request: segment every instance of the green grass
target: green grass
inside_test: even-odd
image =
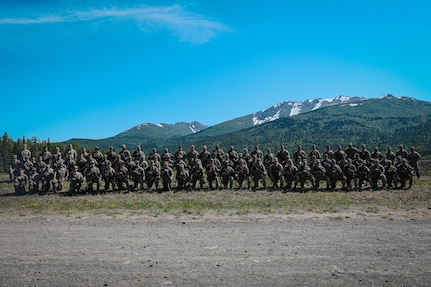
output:
[[[353,212],[362,216],[394,211],[412,212],[419,211],[427,213],[431,211],[431,182],[429,178],[417,181],[411,189],[405,190],[349,192],[317,192],[295,193],[291,192],[285,193],[278,191],[271,192],[263,190],[254,192],[249,190],[233,191],[227,190],[167,193],[156,193],[136,192],[125,194],[82,195],[71,197],[55,195],[36,195],[14,196],[11,183],[0,183],[0,214],[16,214],[20,215],[37,214],[59,214],[71,216],[85,212],[100,215],[116,216],[121,215],[137,215],[158,216],[167,215],[180,217],[184,215],[201,216],[207,214],[224,215],[271,214],[280,214],[285,215],[310,213],[331,215],[334,220],[341,220],[337,213],[346,212]]]

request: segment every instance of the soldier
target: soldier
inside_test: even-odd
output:
[[[212,190],[213,188],[213,182],[215,182],[215,188],[218,189],[219,187],[218,175],[219,171],[219,165],[218,167],[215,163],[215,155],[210,160],[210,161],[205,170],[206,172],[208,182],[208,186],[209,190]]]
[[[311,168],[308,166],[307,161],[305,158],[301,160],[301,157],[298,157],[297,170],[294,186],[295,190],[296,188],[298,183],[300,183],[301,190],[305,188],[305,184],[307,180],[311,182],[311,183],[314,189],[316,185],[315,180],[315,179],[311,172]]]
[[[75,161],[78,159],[78,155],[75,149],[74,149],[72,144],[69,144],[66,149],[65,153],[64,154],[64,158],[67,159],[71,159]]]
[[[212,154],[214,154],[217,159],[221,162],[223,162],[225,154],[225,152],[221,149],[219,145],[216,145],[214,150],[213,150]]]
[[[286,189],[290,190],[292,187],[292,185],[296,177],[296,174],[298,170],[296,166],[294,165],[292,160],[289,159],[284,167],[282,172],[283,176],[283,180],[286,184],[285,187],[285,191]]]
[[[244,160],[249,169],[250,169],[251,165],[253,162],[253,158],[251,154],[249,153],[247,148],[245,148],[244,147],[243,152],[240,157],[240,158]]]
[[[29,157],[24,163],[23,161],[22,168],[23,168],[26,175],[29,176],[31,174],[31,170],[32,170],[34,165],[32,161],[31,161]]]
[[[60,192],[63,191],[63,187],[64,183],[69,177],[69,172],[64,163],[62,163],[59,168],[55,170],[54,183],[54,189],[56,192]]]
[[[120,160],[119,163],[119,167],[117,171],[116,172],[116,180],[117,186],[119,191],[124,190],[124,185],[126,188],[126,193],[130,191],[131,187],[130,182],[129,183],[130,176],[128,168],[126,167],[126,163],[122,160]]]
[[[313,155],[316,159],[320,159],[320,153],[317,149],[315,144],[314,143],[311,147],[311,150],[308,155],[310,162],[312,157]]]
[[[18,176],[20,172],[19,173],[19,169],[21,169],[21,162],[18,158],[17,155],[13,155],[9,167],[9,176],[11,184],[13,182],[14,182],[16,176]]]
[[[128,151],[125,144],[122,145],[122,149],[119,153],[119,159],[123,161],[124,161],[125,165],[129,163],[132,159],[132,156],[129,150]]]
[[[86,175],[86,179],[88,187],[88,192],[91,192],[94,196],[94,194],[99,193],[100,189],[101,175],[100,171],[96,164],[95,160],[91,160],[90,163],[89,169],[87,171]],[[96,191],[92,188],[95,183],[96,185]]]
[[[79,170],[82,174],[86,174],[86,170],[88,166],[88,162],[84,155],[82,154],[81,154],[76,162],[76,164],[79,168]]]
[[[165,148],[164,151],[161,156],[161,164],[164,166],[165,163],[168,163],[168,165],[171,169],[173,167],[175,163],[174,160],[174,156],[169,152],[168,148]]]
[[[272,152],[271,149],[272,148],[267,148],[267,152],[264,156],[263,158],[263,162],[265,166],[265,167],[269,168],[269,167],[272,163],[272,161],[275,156]]]
[[[407,160],[410,166],[413,167],[414,170],[418,179],[420,178],[420,172],[418,164],[418,162],[421,156],[420,155],[417,151],[416,151],[414,146],[413,146],[409,149],[411,150],[409,154],[408,152],[407,159]]]
[[[255,148],[255,150],[251,152],[251,156],[253,157],[257,156],[255,157],[262,159],[263,157],[263,152],[260,150],[258,145],[256,145]]]
[[[229,152],[226,154],[230,157],[229,158],[233,164],[231,165],[234,167],[236,167],[238,164],[239,158],[239,154],[234,150],[234,146],[231,146]]]
[[[191,166],[192,168],[191,161],[197,159],[199,157],[199,153],[195,150],[195,146],[193,145],[190,146],[190,150],[187,154],[187,159],[189,166]]]
[[[351,142],[348,144],[348,148],[345,151],[346,155],[346,159],[351,158],[349,159],[354,159],[355,155],[355,154],[359,153],[358,149],[355,148]]]
[[[246,163],[243,159],[241,159],[237,162],[239,163],[235,170],[236,176],[238,183],[238,190],[240,190],[241,189],[244,182],[245,180],[247,184],[247,189],[250,189],[250,180],[249,169]]]
[[[145,153],[141,150],[141,146],[139,144],[136,148],[135,152],[134,150],[132,157],[133,155],[133,159],[136,163],[136,160],[140,165],[145,159]]]
[[[391,147],[389,147],[387,148],[386,159],[392,161],[392,163],[394,163],[396,158],[396,156],[394,152],[392,151]]]
[[[370,171],[366,163],[367,163],[366,160],[362,160],[361,164],[362,165],[357,168],[358,184],[358,190],[361,191],[362,185],[365,181],[365,183],[368,182],[371,186],[371,181],[369,177]]]
[[[111,186],[113,190],[115,186],[115,180],[116,172],[112,165],[111,161],[109,161],[108,160],[106,169],[103,171],[104,175],[104,190],[105,192],[109,190],[109,189]]]
[[[402,144],[399,145],[399,149],[396,153],[396,157],[405,158],[407,159],[408,154],[407,150],[405,150]]]
[[[60,158],[62,158],[62,155],[59,147],[57,147],[59,146],[55,147],[55,151],[52,155],[52,164],[55,165],[59,159]]]
[[[159,163],[161,162],[161,158],[160,153],[159,155],[156,148],[153,148],[151,153],[149,154],[148,159],[149,161],[153,160],[155,162],[159,162]]]
[[[131,171],[131,177],[134,184],[132,191],[133,190],[137,190],[139,185],[140,190],[141,189],[144,189],[145,173],[145,172],[144,168],[140,165],[139,160],[135,160],[135,165]]]
[[[96,161],[96,165],[99,166],[100,166],[100,164],[104,159],[104,155],[100,151],[98,146],[95,146],[94,149],[93,153],[91,154],[92,158]]]
[[[347,190],[352,190],[352,182],[353,180],[354,187],[357,188],[357,171],[356,166],[352,163],[352,159],[350,158],[347,159],[347,163],[343,168],[343,174],[345,175],[346,179],[346,186]]]
[[[109,146],[109,151],[106,152],[107,159],[113,164],[114,164],[114,163],[117,159],[117,154],[112,146],[110,148]]]
[[[187,158],[187,153],[183,150],[182,146],[179,146],[177,151],[176,151],[174,155],[175,165],[179,165],[178,164],[181,158],[182,161],[183,160],[186,158]]]
[[[170,165],[169,166],[169,161],[165,161],[163,164],[163,168],[161,171],[161,177],[164,191],[171,191],[172,189],[172,184],[174,177],[174,172]]]
[[[200,153],[198,158],[201,160],[202,164],[202,165],[205,169],[209,163],[209,162],[211,158],[211,153],[207,150],[207,146],[205,145],[204,144],[202,152]]]
[[[32,157],[31,151],[27,149],[27,144],[25,144],[24,143],[23,148],[20,154],[21,156],[21,161],[24,162],[28,160],[26,159],[30,160]]]
[[[39,188],[40,176],[36,169],[34,167],[29,177],[29,192],[30,194],[34,194],[39,192]]]
[[[366,148],[366,144],[362,144],[361,147],[361,151],[359,152],[360,156],[361,159],[364,160],[369,160],[371,158],[371,154]]]
[[[43,148],[45,149],[44,150],[41,154],[42,158],[45,163],[49,165],[51,161],[52,157],[52,155],[47,146]]]
[[[332,160],[334,157],[334,152],[331,150],[330,145],[326,145],[326,149],[323,153],[324,156],[325,154],[329,157],[328,158]]]
[[[19,174],[15,177],[14,182],[14,189],[16,194],[18,195],[22,195],[26,193],[26,187],[28,183],[28,176],[25,174],[23,169],[19,169]]]
[[[410,166],[405,158],[403,158],[402,157],[401,162],[397,167],[397,171],[401,185],[401,187],[403,190],[406,186],[406,182],[408,179],[409,183],[409,188],[411,188],[413,179],[412,171],[413,173],[413,167]]]
[[[273,184],[273,189],[278,189],[282,180],[282,175],[283,167],[279,162],[277,157],[274,157],[273,162],[270,166],[268,171],[271,180]]]
[[[37,163],[34,163],[33,167],[36,168],[38,173],[42,173],[45,169],[45,168],[47,165],[43,160],[42,156],[39,156],[37,161],[35,162]]]
[[[386,179],[385,172],[385,168],[381,165],[379,160],[374,160],[374,163],[371,165],[370,170],[370,178],[373,190],[377,190],[378,188],[378,180],[380,179],[382,182],[382,187],[385,187],[386,185]]]
[[[315,179],[315,183],[314,188],[316,190],[318,190],[320,186],[320,181],[322,180],[326,180],[326,170],[324,166],[322,165],[320,160],[316,158],[315,162],[316,163],[311,166],[311,173]]]
[[[233,168],[229,165],[227,161],[225,161],[220,170],[220,177],[222,182],[225,189],[232,189],[233,185],[233,181],[235,177],[235,172]]]
[[[195,166],[191,169],[192,187],[193,191],[195,189],[198,181],[199,181],[199,188],[203,188],[205,183],[204,176],[204,170],[202,166],[202,164],[199,160]]]
[[[301,145],[298,145],[297,149],[294,153],[293,155],[294,161],[294,162],[298,162],[298,158],[305,159],[306,159],[306,154],[304,150],[303,150]]]
[[[149,163],[149,165],[145,171],[145,176],[147,187],[151,190],[154,184],[154,189],[157,193],[159,182],[160,170],[156,165],[155,161],[154,160],[150,160]]]
[[[84,177],[80,171],[79,173],[79,168],[78,166],[74,166],[74,168],[71,174],[70,175],[70,186],[68,191],[68,195],[75,195],[79,193],[81,189],[82,185],[82,184],[85,180]]]
[[[371,153],[371,158],[373,158],[379,160],[381,159],[383,155],[378,149],[378,147],[375,147],[373,153]]]
[[[188,184],[190,180],[189,172],[185,169],[184,165],[180,164],[178,167],[178,170],[176,174],[177,186],[177,190],[180,191],[184,189],[188,189]]]
[[[341,167],[337,164],[335,160],[332,160],[331,165],[331,166],[327,168],[326,172],[327,176],[327,190],[332,189],[332,190],[336,189],[336,182],[341,179],[343,188],[345,187],[345,181],[346,179],[344,175]]]
[[[387,189],[391,189],[392,187],[396,188],[397,186],[398,180],[399,182],[398,177],[397,169],[392,163],[389,159],[388,164],[385,168],[385,174],[387,182]]]
[[[257,154],[255,154],[256,160],[251,166],[250,172],[253,178],[254,183],[253,190],[255,191],[259,186],[259,181],[261,180],[263,185],[263,189],[266,189],[266,170],[264,166],[260,157],[259,158]]]
[[[346,157],[346,155],[341,146],[339,145],[338,144],[337,150],[338,151],[334,152],[334,158],[332,159],[335,159],[337,163],[340,162],[343,157]]]
[[[285,165],[287,161],[290,157],[289,151],[285,149],[286,148],[282,145],[281,144],[280,149],[277,153],[276,156],[278,159],[279,163],[282,163],[280,164]]]
[[[194,153],[191,157],[189,161],[189,165],[188,166],[191,171],[197,164],[200,164],[202,167],[202,162],[198,158],[198,154]]]

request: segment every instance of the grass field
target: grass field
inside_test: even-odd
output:
[[[428,217],[431,213],[431,177],[427,176],[415,180],[412,188],[404,190],[386,190],[372,191],[368,189],[361,192],[344,192],[340,190],[333,192],[320,191],[316,192],[307,189],[306,193],[259,190],[255,192],[248,190],[228,190],[181,192],[150,193],[146,192],[118,193],[111,193],[96,195],[81,195],[70,197],[61,194],[16,196],[10,183],[0,183],[0,216],[55,215],[77,216],[82,213],[94,215],[123,216],[143,215],[155,217],[164,216],[172,216],[177,217],[186,216],[199,217],[207,215],[219,215],[228,216],[254,214],[271,215],[281,215],[310,214],[318,216],[327,215],[337,220],[353,215],[358,216],[376,215],[386,218],[396,213],[415,214]]]

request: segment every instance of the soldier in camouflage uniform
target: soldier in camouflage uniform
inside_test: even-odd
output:
[[[266,171],[265,166],[264,166],[260,157],[257,157],[257,154],[255,154],[256,160],[251,166],[250,171],[251,174],[254,182],[253,190],[255,191],[259,186],[259,181],[262,181],[263,189],[266,189]]]
[[[30,194],[34,194],[39,192],[39,188],[40,176],[36,169],[34,167],[29,177],[29,192]]]
[[[187,158],[187,153],[183,150],[182,146],[179,146],[177,151],[176,151],[174,155],[175,165],[178,165],[181,158],[182,161],[183,160]]]
[[[301,145],[298,145],[297,150],[294,152],[293,157],[295,163],[297,163],[299,158],[301,159],[299,160],[306,159],[306,154],[304,150],[303,150]]]
[[[314,164],[311,167],[311,173],[315,179],[315,183],[314,188],[316,190],[318,190],[320,186],[320,181],[322,180],[326,180],[326,170],[324,166],[321,163],[320,159],[316,159]]]
[[[187,154],[187,161],[189,166],[192,167],[194,166],[191,163],[191,162],[196,160],[197,158],[198,160],[199,154],[195,149],[195,147],[196,146],[192,145],[190,146],[190,150]]]
[[[141,146],[138,145],[132,155],[134,161],[136,162],[136,161],[140,163],[141,164],[145,159],[145,153],[141,150]]]
[[[50,164],[51,163],[52,155],[48,148],[49,147],[44,147],[44,151],[41,154],[43,160],[46,164]]]
[[[212,157],[210,160],[210,161],[205,170],[207,177],[208,182],[208,186],[209,190],[212,190],[213,188],[213,182],[215,182],[215,188],[218,189],[219,187],[218,175],[219,171],[219,165],[218,167],[215,163],[215,154],[213,159]]]
[[[240,158],[238,153],[235,151],[234,146],[231,146],[229,151],[228,151],[227,155],[229,155],[229,159],[231,160],[232,164],[233,167],[235,168],[238,164],[239,158]]]
[[[396,157],[399,158],[403,158],[407,159],[408,154],[407,150],[405,150],[402,144],[399,145],[399,149],[396,153]]]
[[[236,176],[238,183],[238,190],[240,190],[242,188],[244,181],[247,183],[246,189],[250,189],[250,178],[249,169],[245,161],[246,160],[240,159],[238,163],[239,163],[235,170]]]
[[[358,185],[357,180],[357,171],[356,167],[353,163],[352,159],[350,158],[347,159],[347,163],[343,168],[343,174],[345,175],[346,179],[346,186],[347,190],[352,190],[352,182],[353,180],[354,188],[357,188]]]
[[[382,187],[385,187],[386,185],[386,179],[385,172],[385,168],[381,165],[379,160],[374,160],[374,163],[371,165],[370,170],[370,177],[373,190],[377,190],[378,188],[378,180],[381,180],[382,182]]]
[[[109,190],[111,186],[112,190],[113,189],[115,188],[116,178],[116,172],[112,165],[111,161],[109,161],[108,160],[106,169],[103,171],[104,175],[103,180],[104,178],[104,190],[105,192]]]
[[[126,163],[122,160],[120,160],[119,163],[119,168],[116,172],[116,181],[118,188],[119,191],[124,190],[124,186],[126,188],[126,192],[129,192],[131,188],[130,181],[129,183],[130,176],[128,168],[126,167]]]
[[[165,161],[163,164],[163,168],[161,171],[161,178],[164,192],[165,191],[171,191],[172,189],[172,184],[174,177],[174,172],[169,163],[169,161]]]
[[[228,161],[225,161],[220,170],[220,177],[223,185],[225,189],[232,189],[233,185],[233,181],[235,177],[235,172],[233,168],[228,163]]]
[[[165,163],[168,163],[168,166],[172,168],[173,167],[175,163],[174,160],[174,156],[169,152],[168,148],[165,148],[164,151],[161,156],[161,164],[164,166]]]
[[[351,158],[349,159],[354,159],[355,155],[359,153],[359,150],[352,146],[354,145],[350,142],[348,145],[348,147],[345,151],[346,157],[346,159]]]
[[[69,178],[69,172],[64,163],[63,162],[59,168],[55,170],[54,183],[54,189],[56,192],[60,192],[63,191],[64,182]]]
[[[106,152],[107,159],[114,165],[114,163],[117,159],[117,154],[112,146],[108,149],[110,150]]]
[[[27,145],[25,143],[23,146],[23,149],[20,154],[21,156],[21,158],[20,158],[22,162],[25,162],[27,160],[31,160],[32,156],[31,151],[27,149]]]
[[[75,149],[74,149],[72,144],[69,144],[64,154],[64,159],[71,159],[75,161],[78,159],[78,155]]]
[[[54,179],[55,173],[53,169],[49,166],[46,166],[44,170],[40,173],[41,177],[42,185],[42,189],[41,191],[46,194],[50,192],[52,189],[55,193],[55,186],[53,181]]]
[[[285,165],[288,160],[290,159],[290,155],[288,149],[287,151],[283,145],[282,146],[281,144],[280,149],[277,153],[276,156],[278,159],[279,163],[282,163],[280,164]]]
[[[385,168],[385,174],[387,182],[387,188],[389,189],[398,187],[397,186],[397,184],[399,180],[398,177],[397,169],[392,163],[389,159],[388,164]]]
[[[78,166],[74,166],[74,168],[70,175],[70,186],[68,191],[68,195],[75,195],[79,193],[80,193],[81,188],[83,183],[84,183],[85,179],[81,172],[80,173],[79,168]]]
[[[332,160],[331,165],[326,169],[327,181],[327,187],[328,191],[330,189],[334,190],[336,187],[336,182],[341,179],[343,188],[345,188],[345,184],[346,178],[343,173],[342,168],[337,164],[335,160]]]
[[[297,167],[294,165],[292,160],[290,159],[289,159],[283,169],[282,173],[283,177],[283,181],[285,182],[284,190],[290,190],[292,187],[292,185],[295,180],[297,171],[298,171]]]
[[[86,179],[88,187],[88,192],[93,194],[99,193],[100,189],[101,178],[101,174],[99,169],[96,165],[96,161],[91,159],[89,168],[87,171],[86,175]],[[96,185],[96,189],[95,191],[93,187],[94,183]]]
[[[370,172],[370,169],[368,168],[366,160],[362,160],[361,165],[357,168],[358,184],[358,190],[360,191],[364,182],[366,183],[367,181],[371,186],[371,181],[369,176]]]
[[[313,156],[317,159],[320,159],[320,153],[317,149],[315,144],[314,143],[311,147],[311,150],[308,155],[310,162]]]
[[[411,150],[409,154],[408,152],[407,159],[407,160],[410,166],[413,167],[414,170],[418,179],[420,178],[420,172],[418,164],[418,162],[421,156],[420,155],[417,151],[416,151],[414,146],[413,146],[409,149]]]
[[[297,188],[297,184],[300,183],[300,188],[304,190],[306,181],[309,181],[312,185],[314,189],[316,185],[316,181],[314,177],[311,172],[311,169],[307,163],[307,161],[305,158],[301,160],[301,156],[298,156],[298,163],[296,164],[297,170],[294,186],[295,190]]]
[[[154,160],[150,160],[149,163],[149,165],[145,171],[145,177],[147,186],[150,191],[154,185],[154,190],[157,192],[159,188],[158,187],[159,184],[160,170],[156,165],[155,161]]]
[[[120,151],[118,155],[120,160],[124,161],[125,165],[126,165],[132,160],[132,156],[129,150],[128,151],[125,144],[122,145],[122,150]]]
[[[145,175],[145,169],[140,165],[139,160],[135,160],[135,165],[131,171],[131,176],[134,186],[133,185],[133,190],[137,190],[139,185],[140,190],[141,189],[144,189]]]
[[[28,183],[28,176],[25,174],[23,169],[19,169],[19,174],[15,177],[14,181],[14,185],[15,193],[19,195],[22,195],[26,193],[26,187]]]
[[[178,167],[178,170],[176,174],[177,188],[178,192],[179,191],[190,188],[189,187],[188,184],[190,180],[190,176],[188,171],[185,169],[184,165],[180,164]]]
[[[96,161],[96,165],[99,167],[101,162],[104,160],[104,156],[102,152],[100,151],[98,146],[97,146],[93,148],[95,149],[94,150],[92,154],[91,154],[93,159]]]
[[[18,158],[17,155],[13,155],[12,159],[9,166],[9,174],[10,182],[14,182],[15,177],[19,175],[19,170],[21,167],[21,162]]]
[[[153,148],[151,153],[150,153],[148,157],[148,161],[152,161],[151,160],[155,162],[156,164],[156,162],[160,163],[161,161],[161,157],[159,153],[158,153],[156,148]],[[161,168],[161,166],[158,167]]]
[[[324,156],[325,154],[329,157],[327,158],[332,160],[334,157],[334,152],[331,150],[330,145],[326,145],[326,149],[323,153]]]
[[[216,155],[214,156],[221,162],[225,161],[224,160],[225,153],[223,149],[221,149],[219,145],[216,145],[214,151],[213,149],[212,155]]]
[[[281,163],[280,164],[277,157],[275,157],[274,156],[273,161],[268,170],[268,173],[270,178],[272,182],[272,188],[275,189],[279,189],[282,184],[282,175],[283,167]]]
[[[408,180],[409,184],[409,188],[411,188],[413,180],[413,167],[410,166],[405,158],[401,158],[401,163],[397,166],[397,170],[402,189],[406,188],[406,183]]]
[[[193,167],[191,170],[192,185],[192,189],[195,190],[197,185],[197,182],[199,182],[199,188],[204,188],[205,183],[204,176],[205,171],[202,166],[202,164],[199,159],[199,161]]]

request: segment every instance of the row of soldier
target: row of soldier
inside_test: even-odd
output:
[[[141,189],[142,190],[168,191],[173,189],[176,182],[176,190],[205,189],[209,190],[221,188],[232,189],[235,181],[238,189],[245,188],[254,190],[267,187],[267,178],[270,178],[271,189],[289,190],[299,188],[304,189],[308,181],[315,190],[320,188],[321,181],[326,182],[326,189],[336,189],[336,183],[340,181],[343,189],[348,190],[356,189],[360,190],[365,183],[373,188],[403,188],[412,185],[413,172],[419,177],[418,161],[421,155],[412,146],[409,153],[401,144],[398,151],[394,152],[389,148],[383,154],[376,146],[372,152],[368,151],[365,144],[358,150],[350,143],[344,151],[340,145],[335,152],[328,146],[321,154],[313,144],[307,154],[300,145],[292,155],[283,146],[274,154],[269,147],[265,154],[257,145],[251,153],[246,147],[240,154],[232,147],[226,152],[218,146],[210,153],[205,145],[199,153],[193,144],[187,152],[180,146],[173,155],[166,147],[160,155],[155,148],[147,157],[138,145],[135,151],[130,152],[124,144],[118,154],[112,146],[104,154],[96,146],[91,154],[83,147],[79,154],[70,143],[62,155],[58,147],[53,154],[46,147],[36,160],[25,146],[18,155],[14,155],[10,167],[10,177],[17,193],[25,193],[27,186],[30,193],[45,193],[62,191],[65,180],[70,182],[68,194],[75,194],[82,192],[84,181],[86,185],[85,191],[95,193],[110,190],[123,190],[127,192]]]

